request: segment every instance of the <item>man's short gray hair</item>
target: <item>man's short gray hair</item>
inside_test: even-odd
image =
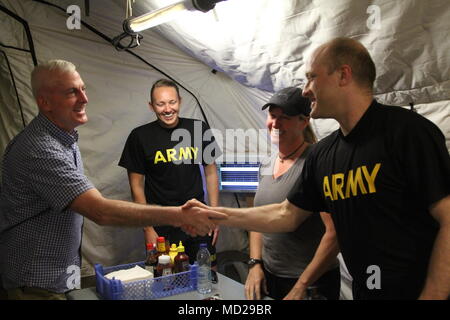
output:
[[[42,87],[49,87],[51,79],[48,77],[48,73],[58,72],[61,73],[71,73],[76,72],[76,67],[73,63],[63,60],[56,59],[54,60],[50,60],[46,62],[42,63],[35,67],[31,74],[31,86],[33,95],[36,99],[39,92]]]

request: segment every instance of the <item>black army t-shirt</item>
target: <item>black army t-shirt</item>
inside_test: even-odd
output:
[[[432,122],[413,112],[399,107],[385,106],[374,101],[352,131],[346,137],[338,130],[315,145],[295,187],[287,197],[290,202],[301,208],[315,212],[324,211],[330,212],[336,228],[340,249],[351,275],[360,298],[417,298],[423,286],[427,268],[438,226],[429,211],[429,206],[450,193],[450,160],[443,134]]]
[[[156,121],[147,124],[134,129],[130,134],[125,145],[119,164],[128,170],[145,176],[145,194],[148,203],[163,205],[182,205],[188,200],[194,198],[203,201],[204,195],[202,179],[199,165],[206,165],[214,162],[221,152],[207,124],[203,121],[184,118],[179,118],[179,122],[176,128],[164,128]]]

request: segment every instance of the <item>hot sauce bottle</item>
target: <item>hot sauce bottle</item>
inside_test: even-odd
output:
[[[165,255],[166,253],[165,238],[161,236],[157,238],[157,256],[159,257],[161,255]]]
[[[147,253],[145,263],[145,269],[153,273],[154,276],[155,272],[155,271],[158,261],[156,248],[154,247],[152,243],[148,243],[146,246],[147,250]]]

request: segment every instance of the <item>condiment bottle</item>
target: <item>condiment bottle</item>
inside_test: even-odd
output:
[[[169,240],[167,237],[165,240],[165,245],[166,255],[169,255],[170,251],[170,245]]]
[[[152,243],[148,243],[146,246],[147,251],[145,263],[145,269],[153,273],[153,275],[155,274],[155,270],[158,262],[157,253],[156,249]]]
[[[190,268],[189,260],[189,256],[185,253],[185,249],[181,241],[180,241],[177,249],[178,253],[174,260],[174,268],[176,273],[188,271]]]
[[[176,244],[172,244],[171,248],[170,249],[169,255],[171,259],[171,262],[173,265],[175,257],[178,255],[178,250]]]
[[[160,255],[158,258],[158,263],[156,271],[156,273],[158,277],[170,275],[173,273],[173,265],[170,261],[170,256],[166,255]]]
[[[157,238],[157,256],[163,255],[166,254],[165,239],[166,238],[162,237],[163,236]]]

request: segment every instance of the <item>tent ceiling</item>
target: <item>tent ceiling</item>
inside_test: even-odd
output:
[[[337,36],[347,36],[360,40],[370,51],[377,65],[376,94],[386,102],[399,105],[406,105],[410,102],[425,103],[448,100],[450,93],[450,42],[445,40],[450,32],[450,9],[448,0],[419,1],[365,0],[316,1],[302,0],[230,0],[216,4],[216,9],[207,13],[192,12],[184,17],[157,27],[156,30],[183,50],[213,68],[221,70],[243,84],[272,92],[286,86],[298,85],[302,82],[304,62],[311,50],[326,41]],[[133,6],[133,17],[171,3],[166,0],[137,0]],[[123,6],[125,1],[113,0]]]

